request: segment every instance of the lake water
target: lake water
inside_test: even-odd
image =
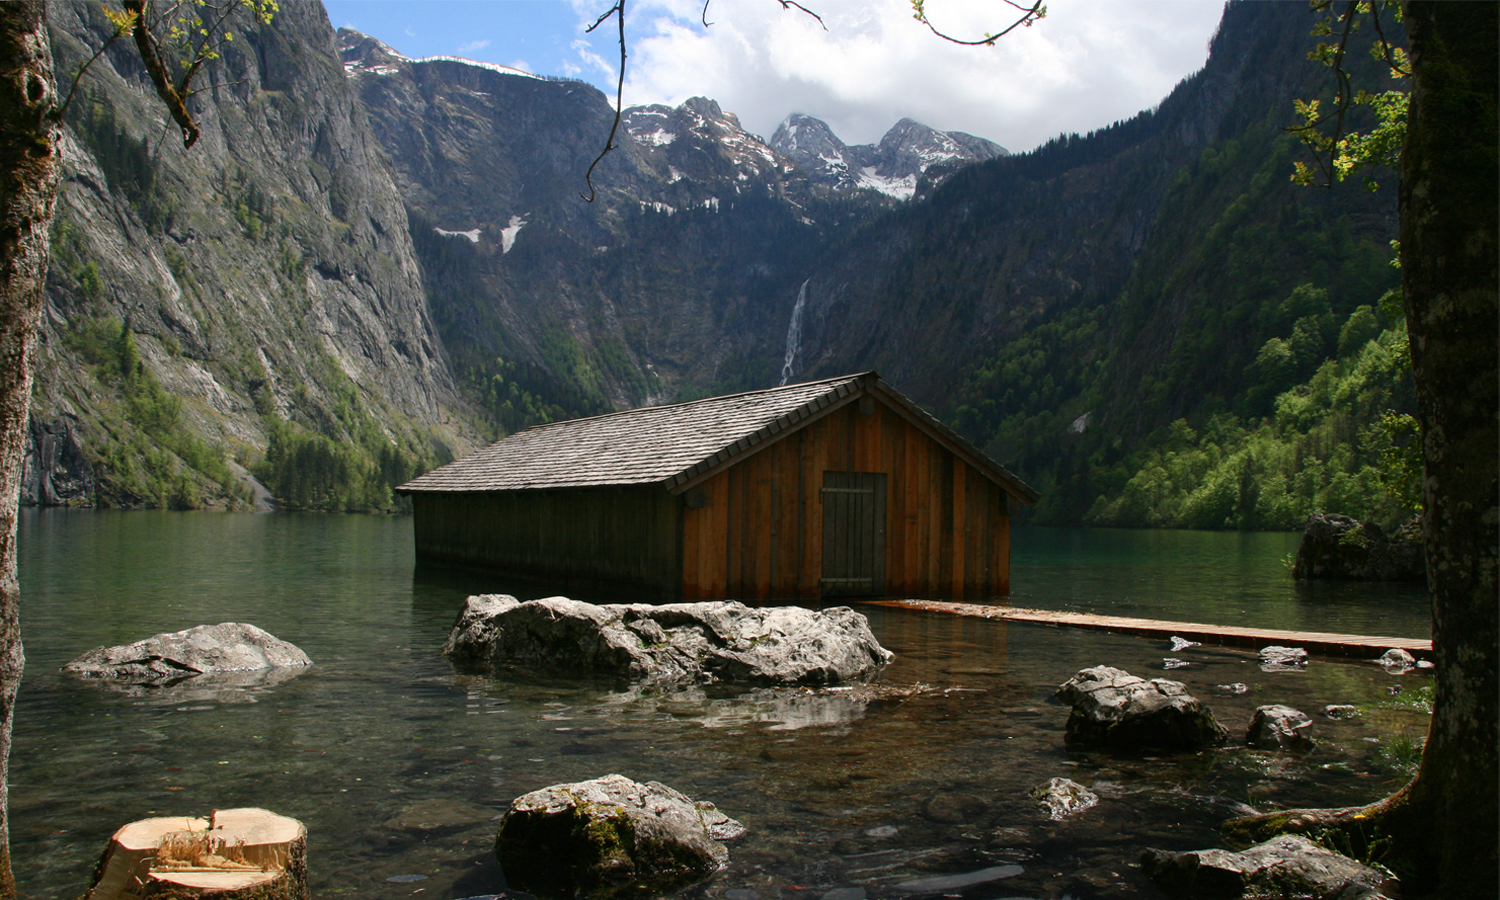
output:
[[[514,796],[551,784],[619,773],[640,781],[657,780],[716,805],[748,826],[725,871],[681,896],[730,900],[859,900],[929,895],[1048,898],[1160,897],[1136,865],[1141,849],[1217,846],[1215,824],[1241,807],[1357,804],[1385,795],[1403,779],[1378,753],[1395,738],[1425,736],[1426,716],[1391,698],[1398,683],[1409,694],[1425,677],[1388,675],[1372,663],[1315,658],[1305,672],[1262,673],[1250,652],[1198,647],[1173,653],[1164,641],[864,606],[877,638],[897,655],[881,679],[888,691],[635,692],[623,685],[457,675],[437,652],[467,593],[512,592],[525,599],[547,593],[477,574],[416,572],[409,519],[396,517],[25,510],[19,526],[27,667],[17,713],[10,793],[15,869],[24,897],[79,897],[111,832],[133,819],[258,805],[306,822],[314,897],[444,899],[505,893],[492,848],[498,818]],[[1295,549],[1296,535],[1019,529],[1014,537],[1012,604],[1215,623],[1426,637],[1429,623],[1424,592],[1410,587],[1294,585],[1281,561]],[[1258,705],[1285,702],[1313,715],[1317,749],[1300,756],[1236,748],[1162,758],[1119,758],[1064,749],[1065,710],[1051,695],[1077,669],[1100,664],[1183,681],[1238,735]],[[225,620],[253,623],[305,649],[317,665],[282,681],[222,689],[113,690],[60,675],[59,667],[90,648]],[[1033,808],[1027,792],[1055,776],[1072,777],[1100,794],[1099,806],[1056,824]],[[1358,704],[1361,717],[1334,721],[1320,713],[1327,704]],[[1237,696],[1214,687],[1237,681],[1250,688]],[[1165,673],[1167,656],[1190,663]]]

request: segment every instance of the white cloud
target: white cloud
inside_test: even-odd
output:
[[[583,39],[577,39],[572,42],[572,47],[582,64],[581,68],[567,62],[563,63],[565,74],[574,77],[586,70],[594,70],[600,73],[612,85],[616,80],[618,70],[602,56],[593,50],[589,42]]]
[[[474,53],[487,47],[491,44],[491,40],[487,39],[476,39],[460,44],[457,48],[456,53],[461,54]]]
[[[525,72],[535,74],[534,68],[527,60],[521,59],[517,59],[505,65]]]
[[[1011,32],[991,48],[960,47],[940,40],[911,18],[909,0],[820,0],[804,4],[821,15],[827,30],[809,16],[771,2],[719,2],[709,7],[710,29],[701,27],[699,0],[637,0],[627,26],[630,45],[626,103],[680,102],[694,95],[709,96],[737,115],[749,130],[768,136],[787,114],[796,111],[822,118],[848,143],[875,141],[903,115],[943,130],[965,131],[995,140],[1013,150],[1026,150],[1063,131],[1087,132],[1155,105],[1183,78],[1201,66],[1223,6],[1202,0],[1120,0],[1056,4],[1041,23]],[[1010,24],[995,15],[1008,7],[985,0],[933,0],[927,10],[937,25],[955,34],[977,37]],[[586,67],[614,73],[608,62],[579,40],[574,46]],[[573,0],[581,18],[591,12],[591,0]]]

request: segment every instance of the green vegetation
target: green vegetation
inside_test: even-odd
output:
[[[170,228],[176,213],[176,206],[159,180],[148,141],[145,137],[134,139],[118,121],[114,109],[101,92],[82,103],[77,103],[69,110],[68,123],[91,152],[103,172],[111,191],[126,200],[147,227],[156,232],[162,232]]]
[[[135,337],[126,323],[110,318],[87,318],[76,323],[63,335],[67,346],[90,364],[93,377],[118,404],[120,414],[93,462],[100,475],[100,505],[141,505],[177,509],[199,508],[215,495],[227,498],[231,505],[247,502],[248,493],[231,472],[222,450],[211,447],[198,438],[182,415],[182,400],[166,392],[144,366]]]
[[[307,401],[299,405],[310,416],[304,424],[287,422],[268,412],[262,413],[269,440],[265,456],[252,466],[252,472],[286,509],[337,512],[409,512],[409,500],[396,496],[392,489],[448,459],[441,448],[422,448],[422,435],[406,436],[404,445],[369,413],[361,391],[330,360],[321,380],[334,388],[334,402],[327,412]],[[349,435],[349,440],[332,440],[327,434]]]
[[[373,461],[364,447],[335,442],[321,435],[298,429],[287,423],[273,419],[269,423],[269,447],[263,459],[253,467],[254,474],[266,485],[285,508],[297,510],[342,511],[392,511],[409,508],[404,501],[393,496],[391,489],[419,474],[413,458],[388,443],[376,448]]]
[[[1414,775],[1420,765],[1426,739],[1419,737],[1414,738],[1403,731],[1384,739],[1378,746],[1374,755],[1375,765],[1393,775],[1406,776]]]
[[[1219,413],[1197,431],[1181,419],[1150,437],[1143,447],[1125,459],[1116,469],[1132,473],[1119,492],[1099,497],[1085,516],[1090,524],[1136,527],[1219,528],[1286,530],[1298,528],[1313,511],[1338,512],[1391,524],[1408,516],[1414,509],[1408,473],[1392,471],[1393,460],[1404,462],[1407,448],[1385,423],[1396,415],[1389,407],[1413,402],[1401,363],[1405,327],[1399,324],[1356,346],[1355,338],[1367,335],[1374,314],[1368,306],[1358,308],[1340,331],[1344,355],[1320,362],[1309,379],[1273,396],[1271,415],[1246,420],[1232,413]],[[1290,371],[1313,363],[1288,350]],[[1295,333],[1291,343],[1272,338],[1265,346],[1280,351],[1299,342]],[[1245,404],[1254,409],[1261,403],[1253,390]],[[1264,348],[1257,361],[1270,355]]]

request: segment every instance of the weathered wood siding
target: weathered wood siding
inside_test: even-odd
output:
[[[682,594],[685,599],[734,598],[811,598],[821,596],[824,472],[886,473],[885,594],[916,597],[978,597],[1009,592],[1009,518],[1006,492],[892,409],[872,398],[864,404],[852,402],[702,482],[702,507],[682,509]]]
[[[430,492],[412,493],[417,554],[424,559],[448,561],[570,581],[603,581],[675,595],[679,582],[678,547],[680,499],[657,486],[482,493]]]

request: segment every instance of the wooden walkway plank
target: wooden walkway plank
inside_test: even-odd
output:
[[[927,600],[874,600],[867,603],[880,606],[946,613],[964,616],[1081,628],[1112,633],[1159,637],[1175,636],[1201,643],[1255,648],[1276,645],[1302,647],[1310,653],[1374,659],[1390,648],[1404,649],[1416,656],[1433,653],[1431,640],[1213,625],[952,602]]]

